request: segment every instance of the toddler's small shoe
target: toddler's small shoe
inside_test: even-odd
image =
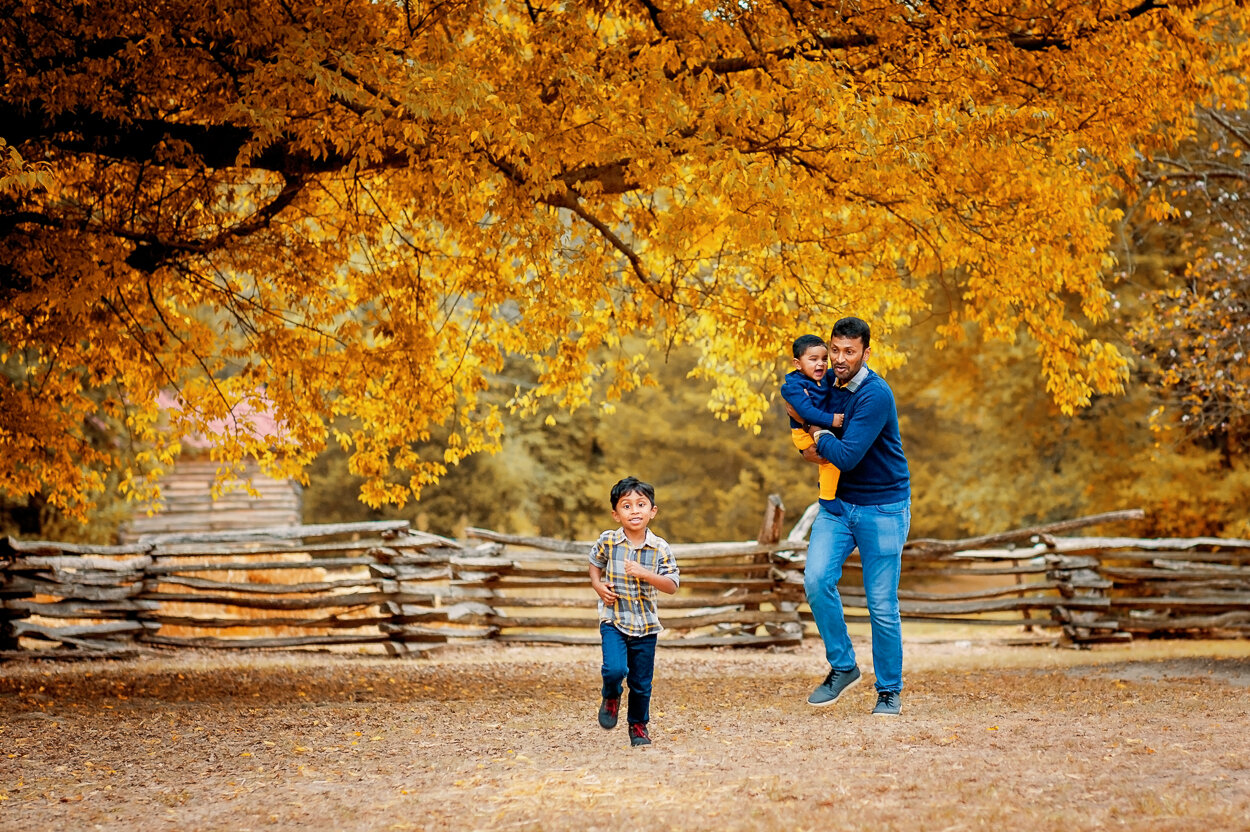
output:
[[[629,725],[629,731],[631,746],[643,746],[651,744],[646,725],[641,723],[634,723]]]

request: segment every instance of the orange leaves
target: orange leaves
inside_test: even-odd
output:
[[[651,360],[685,344],[702,352],[696,375],[716,382],[710,408],[748,428],[760,424],[780,347],[799,329],[825,330],[841,314],[860,314],[876,326],[881,370],[904,362],[890,337],[938,310],[954,333],[1035,343],[1047,388],[1066,413],[1124,385],[1126,357],[1090,334],[1107,317],[1111,200],[1143,147],[1167,147],[1196,100],[1235,91],[1239,53],[1222,35],[1245,11],[1038,4],[1004,14],[1000,3],[968,2],[956,8],[669,4],[654,17],[638,6],[462,5],[412,20],[398,6],[351,0],[301,6],[262,0],[244,9],[176,0],[157,11],[134,1],[36,16],[23,9],[1,25],[24,34],[1,38],[11,79],[0,99],[9,145],[0,148],[1,341],[10,355],[3,386],[4,489],[19,496],[46,487],[66,503],[100,485],[77,465],[122,466],[125,488],[139,490],[143,471],[168,464],[183,438],[244,408],[273,407],[281,433],[225,432],[213,452],[227,466],[249,456],[297,472],[326,444],[330,420],[346,416],[353,426],[333,437],[350,448],[368,503],[403,502],[468,455],[500,448],[500,401],[528,414],[546,400],[572,410],[652,384]],[[92,419],[136,445],[84,450]],[[498,381],[507,361],[522,359],[533,372],[534,388]],[[162,423],[153,403],[162,390],[178,396],[185,408]],[[450,437],[437,451],[413,449],[433,436]]]

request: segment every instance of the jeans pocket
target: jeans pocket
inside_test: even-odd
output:
[[[908,510],[910,506],[910,500],[899,501],[899,502],[883,504],[876,506],[876,510],[881,514],[890,515],[902,514]]]

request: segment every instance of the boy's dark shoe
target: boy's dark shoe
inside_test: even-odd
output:
[[[646,725],[641,723],[632,723],[629,727],[629,733],[631,746],[643,746],[651,744]]]
[[[859,669],[856,667],[847,671],[831,670],[825,680],[812,693],[807,700],[810,705],[821,707],[833,704],[843,692],[859,682],[862,674]]]
[[[872,711],[873,715],[884,716],[898,716],[901,712],[901,700],[899,692],[895,691],[888,692],[878,692],[877,704]]]
[[[616,698],[603,698],[598,714],[598,719],[600,726],[606,730],[614,728],[617,724],[620,704],[620,697]]]

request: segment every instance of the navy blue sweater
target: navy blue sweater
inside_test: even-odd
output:
[[[800,415],[806,423],[826,428],[832,428],[833,413],[829,410],[835,402],[840,400],[832,382],[833,378],[832,374],[818,382],[805,376],[798,370],[792,370],[785,375],[780,392],[783,397]],[[790,428],[802,428],[803,424],[790,418]]]
[[[818,438],[816,447],[820,455],[838,468],[841,473],[837,488],[837,498],[855,505],[881,505],[910,499],[910,475],[900,436],[896,406],[892,390],[880,376],[870,370],[859,388],[845,400],[845,419],[841,437],[826,434]]]

